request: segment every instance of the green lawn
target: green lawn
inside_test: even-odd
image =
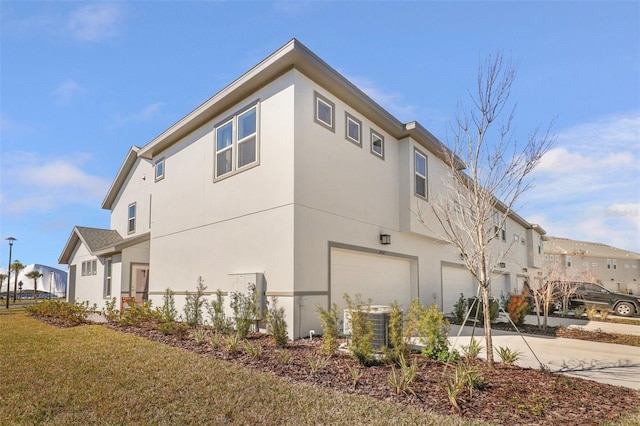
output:
[[[317,424],[407,424],[462,425],[483,423],[463,421],[456,417],[444,417],[413,412],[397,405],[362,397],[347,396],[330,390],[295,384],[270,375],[242,368],[96,325],[62,329],[45,324],[19,311],[10,311],[0,314],[0,354],[2,377],[0,384],[0,425],[29,424],[82,425],[137,424],[197,424],[290,425]]]

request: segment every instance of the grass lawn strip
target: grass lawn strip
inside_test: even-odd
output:
[[[102,326],[57,328],[17,312],[0,316],[0,351],[4,361],[11,360],[10,375],[0,382],[0,424],[37,424],[66,425],[89,424],[152,424],[156,425],[205,424],[300,425],[309,424],[355,424],[384,425],[388,424],[481,425],[485,423],[417,412],[398,405],[366,397],[346,395],[330,390],[294,383],[265,374],[130,335],[117,332]]]

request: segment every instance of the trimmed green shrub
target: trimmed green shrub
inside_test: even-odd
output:
[[[353,301],[349,295],[345,293],[344,298],[347,304],[348,311],[349,309],[351,330],[350,337],[349,348],[353,357],[361,364],[367,366],[373,365],[376,361],[373,355],[373,351],[374,327],[369,315],[371,311],[371,299],[365,304],[358,293]]]
[[[204,284],[202,277],[198,277],[196,293],[186,292],[186,300],[184,308],[185,321],[189,326],[193,328],[203,323],[202,307],[206,304],[206,299],[204,299],[204,292],[207,288]]]
[[[323,342],[322,347],[322,351],[325,356],[332,356],[338,348],[339,328],[339,314],[337,304],[333,303],[330,309],[326,310],[318,305],[316,309],[320,316],[320,320],[323,331],[322,332]]]
[[[267,313],[267,332],[273,336],[276,344],[279,348],[283,348],[287,346],[288,338],[287,325],[285,319],[285,311],[283,307],[277,308],[277,299],[273,296]]]

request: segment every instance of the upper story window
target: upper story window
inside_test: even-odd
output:
[[[349,114],[345,112],[345,130],[346,134],[345,136],[347,140],[356,144],[357,145],[361,146],[361,133],[362,123],[354,117]]]
[[[329,129],[335,132],[335,126],[334,128],[335,118],[335,104],[323,96],[316,92],[314,92],[315,117],[315,121],[320,124]]]
[[[572,265],[572,258],[571,256],[567,256],[567,267],[571,267]]]
[[[371,130],[371,152],[384,160],[384,137],[373,130]],[[426,156],[425,159],[425,171],[424,176],[426,181]]]
[[[128,206],[128,234],[133,233],[135,232],[136,220],[136,203],[133,203]]]
[[[235,115],[218,125],[215,130],[216,146],[216,154],[215,175],[216,179],[231,173],[240,171],[253,165],[257,165],[258,159],[258,141],[257,126],[258,118],[257,105],[255,105]]]
[[[612,262],[611,259],[607,259],[606,261],[607,265],[607,269],[611,269]]]
[[[415,194],[421,197],[426,199],[428,198],[427,181],[427,157],[416,149],[414,152],[414,162],[415,184]]]
[[[165,170],[165,161],[164,157],[155,162],[155,180],[156,182],[163,179],[164,178]]]
[[[506,228],[506,217],[500,226],[500,214],[495,210],[492,216],[494,232],[497,238],[501,239],[502,241],[506,242],[507,229]],[[524,239],[520,239],[523,245],[525,243]]]

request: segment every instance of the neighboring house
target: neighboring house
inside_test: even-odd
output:
[[[600,283],[609,289],[616,292],[630,291],[634,294],[640,294],[640,254],[612,247],[604,244],[580,241],[554,237],[545,237],[544,256],[545,274],[550,277],[565,278],[571,280],[577,280]]]
[[[450,312],[460,293],[473,297],[477,287],[460,261],[460,254],[421,223],[416,211],[428,212],[433,194],[444,191],[443,145],[417,122],[401,123],[298,41],[293,39],[142,148],[131,148],[101,206],[111,211],[111,229],[74,228],[59,261],[69,265],[69,300],[89,300],[103,306],[110,297],[133,297],[161,306],[166,288],[175,292],[177,309],[181,312],[186,291],[194,292],[200,276],[210,292],[245,291],[249,282],[257,285],[263,298],[277,297],[279,305],[285,308],[290,337],[298,338],[320,329],[317,306],[328,307],[332,302],[344,309],[343,293],[358,294],[378,305],[396,300],[406,308],[413,298]],[[494,296],[520,290],[526,277],[541,268],[543,230],[512,213],[494,248],[501,251],[511,249],[506,263],[496,265],[493,287]]]

